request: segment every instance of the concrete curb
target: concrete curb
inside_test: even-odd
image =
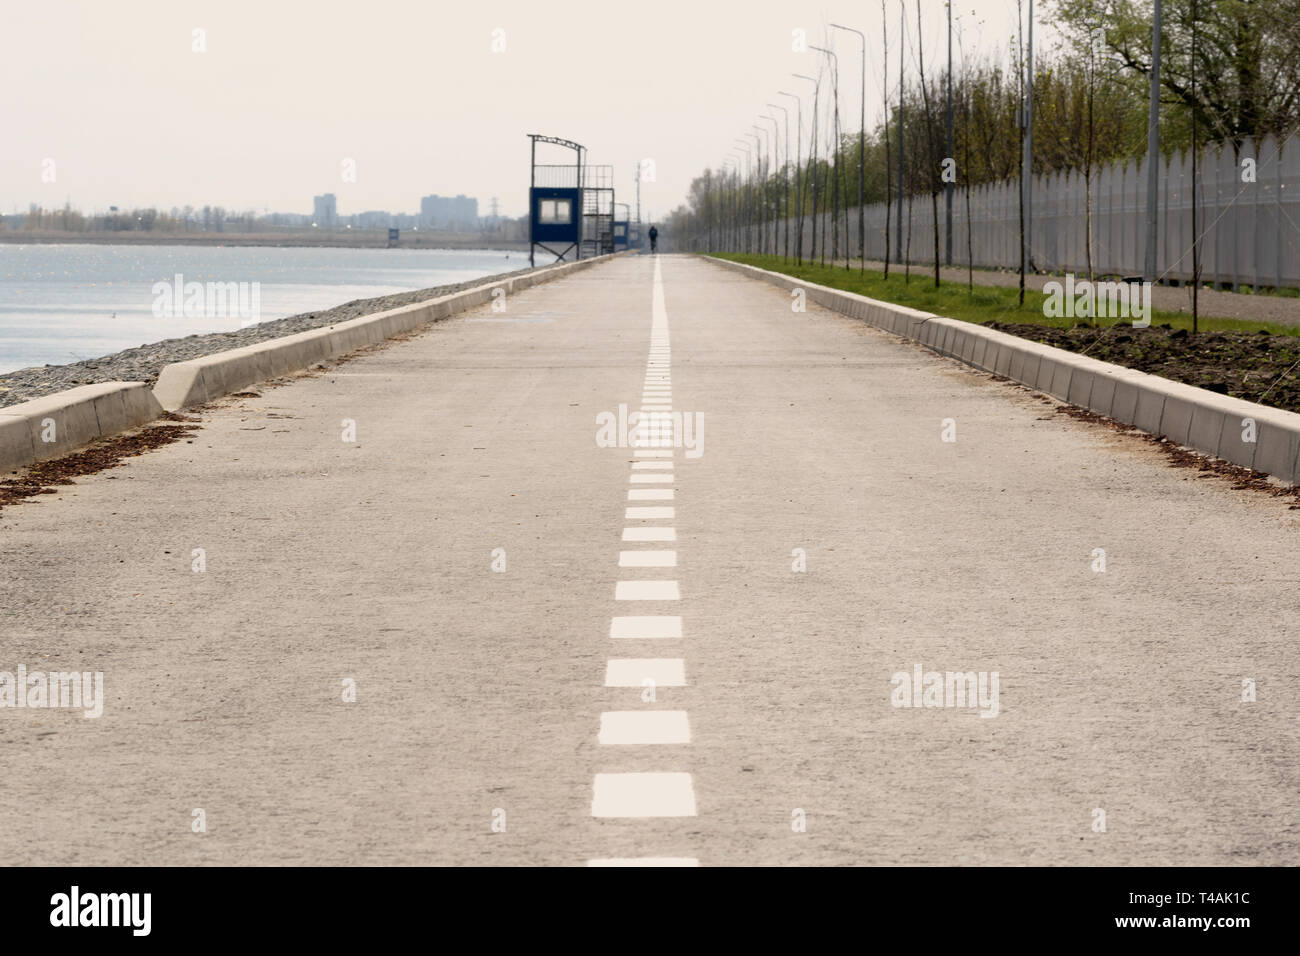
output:
[[[258,382],[310,367],[314,363],[369,345],[492,300],[494,289],[503,288],[508,295],[629,252],[624,252],[542,268],[524,274],[389,311],[363,316],[338,324],[164,367],[153,390],[143,383],[110,382],[83,386],[0,409],[0,472],[8,472],[67,453],[94,440],[142,425],[169,411],[205,402]]]
[[[785,289],[804,288],[807,300],[919,343],[940,354],[1013,381],[1184,446],[1293,483],[1300,483],[1300,415],[1212,392],[1028,340],[963,321],[946,318],[800,280],[790,276],[710,256],[702,256],[717,265]],[[1253,422],[1255,442],[1244,440]]]
[[[0,472],[10,472],[35,462],[57,457],[98,438],[114,434],[152,421],[164,412],[147,384],[111,382],[87,385],[0,409]]]
[[[474,307],[491,302],[494,289],[504,289],[506,296],[627,253],[618,253],[552,266],[441,297],[292,335],[163,367],[153,391],[162,408],[169,411],[200,404],[263,381],[308,368],[316,363],[370,345]]]

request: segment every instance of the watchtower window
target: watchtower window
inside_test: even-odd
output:
[[[540,199],[539,204],[538,222],[544,224],[568,224],[572,222],[572,204],[570,199]]]

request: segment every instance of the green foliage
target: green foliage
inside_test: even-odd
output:
[[[1192,116],[1198,119],[1201,142],[1222,141],[1238,146],[1246,136],[1287,136],[1300,126],[1300,0],[1164,0],[1161,144],[1166,153],[1187,148],[1191,142]],[[1153,0],[1052,0],[1055,23],[1067,39],[1059,50],[1038,55],[1034,85],[1034,174],[1095,169],[1115,160],[1145,156]],[[1017,118],[1021,94],[1013,55],[1011,66],[970,57],[954,80],[954,139],[959,185],[978,185],[1018,176],[1021,142]],[[929,77],[925,95],[913,79],[904,90],[902,189],[912,196],[929,193],[946,150],[943,108],[947,77]],[[793,194],[797,171],[792,168],[771,170],[760,184],[745,184],[712,171],[692,184],[690,202],[671,216],[677,235],[700,234],[706,222],[724,222],[723,205],[734,201],[743,209],[783,207],[787,177]],[[869,130],[865,138],[863,191],[866,203],[884,202],[889,191],[885,170],[897,162],[898,107],[895,90],[887,121],[893,149],[887,157],[885,126]],[[857,200],[858,138],[855,132],[843,135],[835,163],[822,154],[814,163],[803,157],[805,186],[815,176],[821,196],[830,196],[833,169],[842,195]],[[1194,1],[1198,34],[1195,95],[1192,91],[1191,26]],[[728,200],[709,188],[724,182],[734,187]],[[804,188],[803,211],[812,212],[812,190]],[[893,169],[893,192],[897,195],[900,170]]]
[[[977,285],[969,292],[965,283],[945,283],[937,288],[928,282],[906,282],[901,275],[893,272],[887,281],[880,271],[861,271],[811,264],[798,265],[779,256],[743,254],[714,254],[718,257],[789,275],[800,279],[947,317],[980,324],[991,322],[1032,324],[1058,328],[1070,328],[1080,322],[1075,318],[1048,318],[1042,313],[1046,296],[1041,292],[1026,290],[1024,307],[1018,306],[1018,288]],[[1198,324],[1202,331],[1256,332],[1262,328],[1276,335],[1300,336],[1300,327],[1202,316]],[[1167,323],[1174,328],[1191,329],[1191,314],[1152,309],[1152,325]],[[1106,324],[1129,325],[1126,319]]]

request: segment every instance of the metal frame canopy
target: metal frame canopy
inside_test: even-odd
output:
[[[614,233],[615,199],[612,165],[598,165],[585,164],[581,171],[582,222],[580,232],[581,246],[580,259],[583,255],[594,256],[612,253],[615,249]]]
[[[581,258],[582,246],[583,202],[582,198],[584,146],[562,138],[538,134],[529,134],[531,148],[529,210],[530,266],[535,266],[535,250],[539,246],[562,262],[572,251],[575,259]],[[575,152],[575,163],[571,165],[537,165],[537,147],[539,142],[571,149]]]

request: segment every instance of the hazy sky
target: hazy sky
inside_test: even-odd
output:
[[[334,192],[341,215],[373,209],[416,213],[423,194],[477,196],[482,214],[497,195],[504,215],[527,211],[528,133],[535,131],[583,142],[590,162],[614,165],[619,201],[632,201],[635,163],[653,158],[656,180],[642,186],[643,217],[660,217],[683,200],[692,177],[718,163],[771,101],[794,106],[777,89],[805,95],[805,126],[809,121],[812,84],[789,76],[793,71],[816,75],[824,55],[792,52],[793,30],[804,29],[810,43],[832,47],[840,56],[843,127],[857,129],[861,61],[857,37],[825,27],[835,21],[868,33],[868,126],[880,111],[880,3],[772,0],[664,2],[503,2],[276,0],[2,0],[5,41],[0,63],[0,209],[23,211],[30,202],[81,207],[223,205],[229,208],[310,213],[313,194]],[[1002,54],[1017,22],[1014,1],[964,0],[954,6],[968,53]],[[922,0],[927,73],[941,65],[945,6],[936,0]],[[899,0],[889,0],[890,84],[897,84]],[[916,0],[908,0],[908,72],[915,76]],[[343,161],[355,161],[355,183],[343,179]],[[194,52],[196,28],[202,30],[206,52]]]

